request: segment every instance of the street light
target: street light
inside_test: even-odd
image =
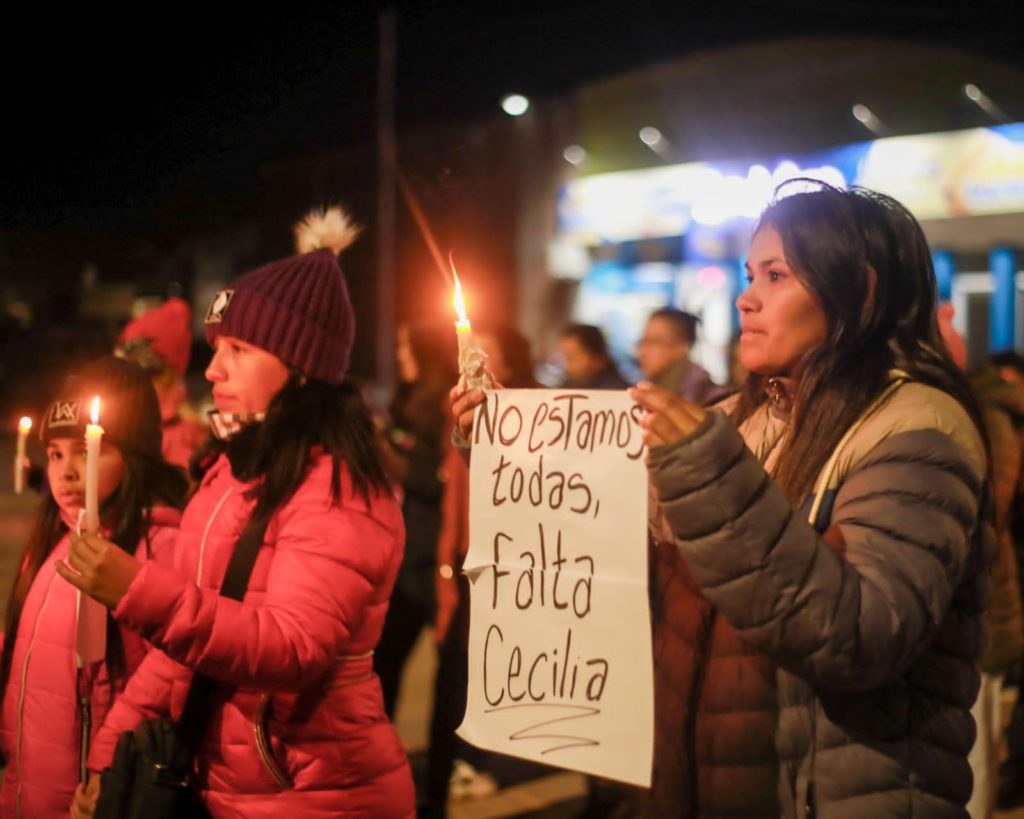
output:
[[[662,142],[663,138],[662,133],[655,127],[651,126],[647,126],[639,130],[639,137],[641,141],[649,147],[653,148],[657,145]]]
[[[997,105],[976,85],[972,83],[968,83],[963,86],[963,91],[966,97],[980,108],[993,119],[997,122],[1002,123],[1009,122],[1009,118],[1003,110]]]
[[[645,126],[638,131],[639,140],[666,161],[670,161],[670,147],[667,140],[658,128],[651,126]]]
[[[566,161],[575,166],[579,166],[586,158],[587,154],[584,148],[578,145],[574,144],[566,147],[563,152],[563,157]]]
[[[869,130],[876,135],[881,136],[886,129],[880,119],[865,105],[858,103],[852,106],[851,111],[854,117]]]
[[[518,94],[511,94],[504,97],[501,101],[501,106],[506,114],[516,117],[521,116],[527,112],[530,106],[530,102],[525,96]]]

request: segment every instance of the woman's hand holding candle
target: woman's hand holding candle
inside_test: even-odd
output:
[[[71,531],[68,558],[71,569],[62,561],[55,562],[58,574],[78,589],[109,608],[116,607],[141,569],[141,565],[136,559],[114,544],[97,534],[85,533],[80,535]]]

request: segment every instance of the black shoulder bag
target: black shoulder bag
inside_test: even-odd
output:
[[[215,695],[225,693],[227,686],[204,674],[195,673],[178,724],[166,717],[145,720],[132,731],[125,732],[118,740],[111,766],[101,773],[101,790],[94,815],[95,819],[177,819],[181,817],[209,817],[210,813],[200,797],[194,776],[195,759],[216,704]],[[241,601],[247,588],[256,556],[263,542],[267,524],[251,520],[235,545],[220,591],[221,596]]]

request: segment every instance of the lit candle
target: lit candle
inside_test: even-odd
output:
[[[486,355],[473,339],[470,322],[467,317],[460,280],[450,258],[455,285],[454,306],[458,319],[455,324],[458,339],[460,384],[465,389],[490,389],[492,385],[491,379],[486,367]]]
[[[85,434],[86,444],[86,490],[85,495],[86,521],[86,531],[95,535],[99,530],[98,496],[100,448],[104,430],[99,424],[99,416],[100,400],[98,396],[93,399],[90,414],[91,422],[87,425]]]
[[[32,427],[32,420],[28,417],[22,417],[19,422],[16,452],[14,460],[14,492],[17,494],[23,494],[25,486],[25,472],[26,450],[27,437]]]
[[[104,659],[106,647],[106,609],[102,604],[78,591],[76,650],[79,668]],[[100,528],[98,495],[100,447],[104,430],[99,424],[100,398],[96,397],[91,404],[91,423],[86,426],[86,490],[85,519],[86,531],[93,534],[98,533]]]

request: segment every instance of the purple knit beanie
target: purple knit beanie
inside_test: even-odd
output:
[[[239,339],[272,353],[307,377],[333,384],[339,384],[347,371],[354,339],[355,317],[345,282],[337,259],[338,253],[352,242],[359,231],[339,207],[323,211],[314,211],[295,227],[298,255],[278,260],[242,275],[226,289],[217,293],[205,318],[206,336],[211,345],[222,334]]]

